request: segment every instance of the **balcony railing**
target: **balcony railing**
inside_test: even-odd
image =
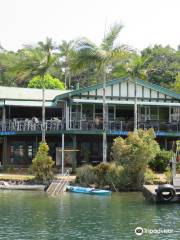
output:
[[[6,120],[5,124],[4,125],[2,121],[0,121],[0,131],[16,132],[31,131],[41,131],[42,129],[42,122],[41,120],[35,121],[26,119],[19,119],[17,120]],[[180,123],[178,122],[173,122],[171,123],[167,122],[152,121],[148,121],[144,122],[139,122],[137,127],[146,130],[150,128],[152,128],[157,132],[161,131],[166,132],[180,132]],[[70,129],[73,130],[82,130],[86,131],[97,130],[101,130],[103,129],[103,125],[102,121],[99,122],[91,120],[72,120],[70,123]],[[106,129],[112,131],[133,131],[134,126],[134,122],[132,121],[108,121],[107,126],[106,124]],[[66,128],[65,124],[65,120],[55,119],[57,120],[47,120],[45,121],[45,125],[46,131],[56,131],[65,130]]]
[[[169,123],[169,122],[149,121],[145,122],[139,122],[137,127],[146,130],[152,128],[157,132],[161,131],[170,132],[180,132],[180,123],[176,122]],[[101,122],[97,123],[96,121],[92,121],[88,120],[89,121],[78,120],[74,120],[70,122],[71,129],[90,130],[102,130],[103,128],[103,123]],[[133,131],[134,127],[134,122],[132,121],[108,121],[107,126],[106,124],[106,129],[112,131]]]
[[[5,124],[4,125],[2,121],[0,121],[0,131],[8,131],[12,132],[27,131],[41,131],[42,129],[42,121],[40,120],[35,120],[37,121],[31,120],[27,120],[21,119],[19,120],[6,120]],[[56,131],[64,129],[64,122],[61,120],[47,120],[46,119],[45,124],[46,131]]]

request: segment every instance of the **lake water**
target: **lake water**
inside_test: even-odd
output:
[[[60,197],[52,197],[48,196],[44,193],[38,192],[8,191],[0,191],[0,239],[5,240],[61,240],[65,239],[69,240],[84,239],[98,240],[141,239],[164,239],[176,240],[180,239],[180,206],[177,204],[156,205],[147,203],[140,193],[115,193],[110,197],[85,195],[81,194],[65,193]],[[136,227],[152,229],[169,229],[173,231],[171,234],[151,234],[145,233],[141,236],[136,236],[134,231]]]

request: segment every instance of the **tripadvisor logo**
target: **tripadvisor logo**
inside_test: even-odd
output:
[[[143,228],[142,227],[138,227],[135,229],[135,233],[137,236],[141,236],[143,233]]]
[[[144,234],[171,234],[173,231],[173,229],[160,229],[162,228],[158,229],[149,229],[140,227],[136,227],[135,230],[135,234],[138,236],[140,236]]]

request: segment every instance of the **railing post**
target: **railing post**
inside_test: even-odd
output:
[[[3,106],[2,113],[2,131],[6,131],[6,111],[5,106]]]
[[[62,150],[61,148],[62,152],[62,160],[61,158],[62,162],[61,160],[62,170],[62,174],[64,174],[64,133],[62,133]]]
[[[65,106],[66,110],[65,112],[66,116],[65,115],[66,119],[65,117],[66,120],[66,130],[69,130],[70,126],[71,119],[69,119],[70,109],[69,105],[68,104],[66,100],[66,106],[65,104],[66,108]]]

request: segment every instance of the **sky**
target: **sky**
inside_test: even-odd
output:
[[[115,22],[121,22],[124,26],[119,36],[118,42],[129,45],[135,49],[141,49],[156,44],[169,45],[175,48],[180,44],[180,0],[0,0],[0,42],[3,47],[8,50],[17,50],[25,44],[34,44],[39,41],[43,41],[47,37],[51,37],[58,45],[63,39],[68,41],[79,37],[86,36],[97,44],[100,44],[105,32]]]

